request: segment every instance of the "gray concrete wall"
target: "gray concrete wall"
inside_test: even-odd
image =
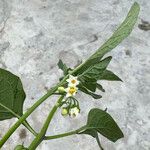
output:
[[[84,60],[89,56],[111,35],[118,25],[122,22],[126,15],[134,0],[0,0],[0,67],[11,71],[21,77],[27,96],[24,107],[25,112],[39,98],[46,93],[46,89],[57,83],[62,73],[56,65],[60,57],[71,67],[75,66],[79,61]],[[150,150],[150,61],[150,31],[145,31],[137,27],[142,20],[150,22],[150,0],[137,0],[141,6],[141,10],[138,21],[132,33],[129,37],[109,54],[114,56],[109,68],[121,77],[124,82],[109,82],[105,81],[101,82],[106,90],[101,100],[95,100],[88,96],[81,93],[77,94],[81,107],[81,116],[75,119],[63,118],[60,114],[60,110],[56,115],[47,133],[48,134],[54,134],[78,128],[86,122],[86,117],[89,110],[94,107],[103,108],[107,107],[109,112],[116,120],[124,133],[125,138],[113,143],[100,136],[102,142],[105,150]],[[60,139],[44,142],[39,146],[38,150],[99,150],[96,141],[89,136],[83,135],[77,135]],[[56,99],[56,96],[48,100],[43,104],[29,117],[28,121],[39,131],[47,115]],[[24,142],[27,146],[32,141],[33,137],[22,125],[12,137],[7,142],[2,150],[12,150],[15,145]],[[6,121],[0,122],[0,136],[1,138],[16,119],[12,119]]]

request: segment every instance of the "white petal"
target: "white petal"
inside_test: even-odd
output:
[[[68,85],[70,87],[74,87],[75,85],[70,82]]]
[[[73,77],[77,80],[78,77]]]
[[[68,92],[70,90],[67,88],[65,88],[65,92]]]
[[[73,118],[78,116],[79,114],[79,110],[76,106],[74,109],[73,107],[70,111],[70,116]]]
[[[74,76],[73,75],[69,75],[69,78],[74,78]]]
[[[77,85],[81,82],[77,80],[76,82],[76,86]]]
[[[68,82],[70,82],[70,79],[65,80]]]
[[[66,97],[68,97],[72,96],[69,92],[68,94],[67,92]]]
[[[71,95],[75,96],[76,94],[76,92],[75,92]]]

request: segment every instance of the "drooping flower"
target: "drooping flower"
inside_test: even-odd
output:
[[[80,111],[78,107],[73,107],[75,108],[71,108],[69,111],[69,114],[72,118],[77,117]]]
[[[68,97],[75,96],[75,95],[77,92],[78,88],[75,86],[70,86],[72,87],[67,87],[65,90],[67,94],[66,93],[66,97]]]
[[[69,77],[66,81],[68,82],[68,86],[72,87],[73,86],[77,86],[79,84],[79,80],[77,79],[78,78],[71,75],[69,75]]]

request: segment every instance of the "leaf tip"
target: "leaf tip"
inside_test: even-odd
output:
[[[114,143],[118,141],[119,139],[124,138],[124,135],[122,131],[121,132],[120,137],[117,138],[111,141],[115,142]]]
[[[134,2],[134,5],[133,3],[132,8],[134,8],[134,9],[138,14],[140,10],[140,6],[138,2]]]
[[[134,4],[133,5],[140,9],[140,6],[138,2],[134,2]]]

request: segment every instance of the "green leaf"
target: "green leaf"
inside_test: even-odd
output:
[[[98,63],[90,67],[83,73],[78,77],[83,86],[87,88],[89,90],[93,92],[95,92],[97,88],[103,92],[105,92],[105,91],[102,86],[103,85],[98,84],[97,81],[98,80],[103,80],[118,81],[122,81],[119,77],[112,72],[108,70],[106,70],[107,67],[110,62],[110,61],[112,57],[108,57],[104,59]]]
[[[96,86],[97,87],[96,83],[100,76],[104,71],[107,67],[110,62],[110,61],[112,58],[113,57],[108,57],[104,59],[98,63],[90,67],[84,72],[80,75],[78,77],[82,84],[89,90],[93,92],[97,91],[96,90]]]
[[[110,55],[109,57],[108,57],[97,63],[91,66],[84,72],[78,77],[84,79],[85,79],[89,81],[90,81],[91,78],[92,80],[95,79],[96,81],[100,78],[99,77],[107,67],[110,62],[112,58]]]
[[[104,80],[117,81],[122,81],[119,77],[112,72],[108,70],[106,70],[99,76],[99,80]]]
[[[69,68],[65,65],[67,64],[63,63],[64,62],[60,59],[57,65],[58,65],[59,68],[63,71],[64,75],[67,75],[68,74],[68,70]]]
[[[82,83],[83,85],[84,86],[89,90],[93,92],[97,91],[96,90],[96,81],[94,82],[88,81],[86,81]]]
[[[98,130],[92,129],[87,129],[83,131],[78,134],[86,134],[90,135],[95,138],[96,138],[97,134],[98,134],[97,131]],[[86,129],[86,126],[85,127]]]
[[[88,130],[88,129],[78,134],[86,134],[90,135],[94,138],[95,138],[101,150],[103,150],[103,149],[100,142],[98,135],[98,132],[94,129],[92,129]]]
[[[136,1],[132,6],[126,18],[123,22],[113,34],[97,51],[82,65],[76,70],[75,74],[77,75],[81,74],[91,66],[99,61],[105,54],[109,52],[122,42],[131,32],[137,20],[140,9],[139,5]]]
[[[85,93],[86,94],[90,95],[91,96],[95,99],[99,99],[103,97],[102,96],[89,91],[88,89],[83,86],[79,86],[79,90]]]
[[[96,86],[100,91],[105,92],[104,87],[103,89],[102,85],[98,84],[97,82],[96,85]]]
[[[80,85],[84,86],[85,87],[89,90],[93,92],[97,91],[96,90],[96,80],[92,78],[91,79],[81,78],[83,77],[79,78],[79,79],[81,83]]]
[[[0,103],[5,106],[7,107],[20,116],[23,114],[23,105],[25,98],[25,93],[22,86],[21,80],[15,75],[11,73],[10,72],[3,69],[0,69]],[[3,107],[0,106],[0,120],[11,119],[9,118],[15,117],[14,115]]]
[[[108,139],[113,142],[115,142],[119,139],[124,137],[123,133],[122,132],[114,120],[107,112],[97,108],[95,108],[91,110],[90,111],[88,115],[88,118],[87,123],[85,127],[86,129],[78,134],[88,134],[92,136],[92,137],[96,137],[95,131],[96,132],[101,134]]]

